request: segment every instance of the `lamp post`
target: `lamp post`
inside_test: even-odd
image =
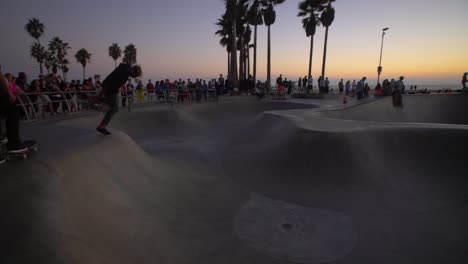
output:
[[[380,76],[382,72],[382,64],[381,66],[382,61],[383,47],[384,41],[384,37],[386,33],[386,32],[389,28],[387,27],[382,30],[382,41],[381,46],[380,59],[378,69],[378,78],[377,83],[380,83]]]

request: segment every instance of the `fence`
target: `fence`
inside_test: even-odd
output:
[[[58,114],[63,115],[91,111],[95,109],[92,98],[98,95],[99,91],[62,91],[58,92],[52,92],[30,93],[17,94],[17,104],[20,109],[21,117],[24,122],[32,122],[38,120],[47,118]],[[123,107],[131,111],[135,106],[147,104],[168,103],[172,105],[182,103],[203,102],[218,102],[218,96],[214,90],[203,91],[177,90],[165,91],[158,93],[144,89],[140,90],[134,90],[123,95],[119,93],[119,107]]]

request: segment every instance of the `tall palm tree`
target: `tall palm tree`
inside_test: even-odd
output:
[[[66,57],[68,54],[68,50],[72,49],[71,48],[70,45],[58,37],[54,37],[49,43],[49,52],[50,52],[53,59],[52,69],[54,73],[57,73],[57,69],[62,67],[69,63],[66,61]]]
[[[108,49],[108,53],[111,58],[115,61],[115,69],[117,66],[117,61],[122,55],[122,51],[120,47],[117,43],[113,43]]]
[[[274,9],[274,6],[285,2],[285,0],[262,0],[263,11],[262,11],[265,24],[268,28],[268,41],[267,62],[267,89],[269,90],[271,86],[271,26],[275,23],[276,19],[276,13]]]
[[[137,61],[137,50],[134,44],[130,43],[132,44],[127,45],[124,50],[124,56],[123,61],[130,64],[135,64]]]
[[[230,70],[230,57],[232,50],[232,43],[231,39],[232,35],[232,25],[225,14],[223,14],[216,24],[214,24],[218,26],[218,30],[214,33],[219,36],[220,36],[220,40],[219,42],[221,46],[226,48],[228,59],[227,57],[228,64],[227,68],[228,72],[227,76],[230,76],[231,71]]]
[[[320,25],[319,12],[321,5],[321,0],[302,0],[298,6],[299,10],[298,17],[304,17],[302,21],[303,27],[306,33],[306,37],[310,37],[310,52],[309,59],[308,78],[311,78],[312,74],[313,49],[314,47],[314,36],[316,32],[316,27]]]
[[[40,70],[41,76],[43,73],[43,65],[48,55],[46,50],[44,46],[43,46],[39,43],[33,43],[30,47],[30,56],[36,60],[39,64],[40,66]]]
[[[254,42],[253,47],[254,51],[253,66],[253,75],[254,83],[256,83],[257,71],[257,26],[264,24],[263,23],[263,19],[261,10],[260,5],[261,0],[253,0],[247,15],[249,24],[254,26]]]
[[[326,56],[327,52],[328,32],[330,27],[334,21],[335,17],[335,10],[331,4],[333,2],[335,2],[335,0],[328,0],[326,5],[321,15],[320,20],[322,24],[326,29],[325,35],[324,52],[323,58],[322,73],[322,78],[325,78]]]
[[[87,64],[90,63],[91,63],[91,54],[87,50],[82,48],[83,49],[78,50],[78,51],[75,55],[77,62],[81,64],[83,68],[83,80],[85,80],[85,69]]]
[[[239,51],[239,80],[245,80],[246,60],[246,44],[248,44],[245,38],[248,34],[249,39],[251,34],[250,28],[248,29],[247,17],[248,7],[248,0],[238,0],[237,6],[236,19],[237,27],[236,25],[237,33],[237,48]]]
[[[38,51],[41,49],[40,38],[44,33],[45,27],[37,18],[30,18],[25,26],[25,30],[28,32],[31,37],[33,37],[36,41],[37,46],[35,46],[36,51]],[[44,56],[32,56],[32,45],[31,47],[31,56],[36,59],[36,60],[40,65],[40,72],[41,76],[43,73],[43,69],[42,64],[44,60],[45,59],[40,59]],[[38,54],[40,53],[35,53]]]
[[[244,42],[243,51],[244,54],[243,59],[243,63],[244,67],[243,69],[244,79],[247,79],[248,77],[247,69],[249,64],[248,59],[250,55],[250,48],[249,50],[252,32],[249,25],[248,24],[245,28],[243,36],[243,44]]]
[[[230,61],[231,62],[229,78],[234,84],[236,88],[238,79],[237,62],[237,42],[236,38],[237,34],[237,10],[238,0],[223,0],[225,4],[225,10],[226,8],[225,16],[230,22],[232,26],[232,32],[230,41],[232,42],[231,47],[232,49]]]
[[[38,42],[36,43],[40,43],[39,39],[44,33],[45,28],[44,24],[40,22],[37,18],[30,18],[25,26],[25,29],[30,35],[32,37]]]

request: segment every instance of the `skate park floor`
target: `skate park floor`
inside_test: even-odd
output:
[[[178,105],[156,105],[137,108],[130,112],[121,109],[110,125],[113,136],[99,136],[94,130],[102,115],[94,114],[63,120],[52,120],[28,125],[21,130],[23,139],[35,138],[39,143],[39,152],[28,161],[8,162],[0,167],[1,252],[0,263],[273,263],[468,263],[467,147],[468,137],[467,96],[462,95],[403,96],[403,108],[393,108],[391,98],[364,101],[343,106],[341,97],[330,96],[323,100],[258,101],[251,97],[223,98],[217,103]]]

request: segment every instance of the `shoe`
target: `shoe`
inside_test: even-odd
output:
[[[97,131],[104,135],[111,135],[111,133],[104,127],[100,128],[102,127],[99,127],[95,129],[97,130]]]
[[[17,145],[12,147],[13,146],[8,146],[8,153],[19,153],[24,152],[28,150],[28,146],[23,143]]]

